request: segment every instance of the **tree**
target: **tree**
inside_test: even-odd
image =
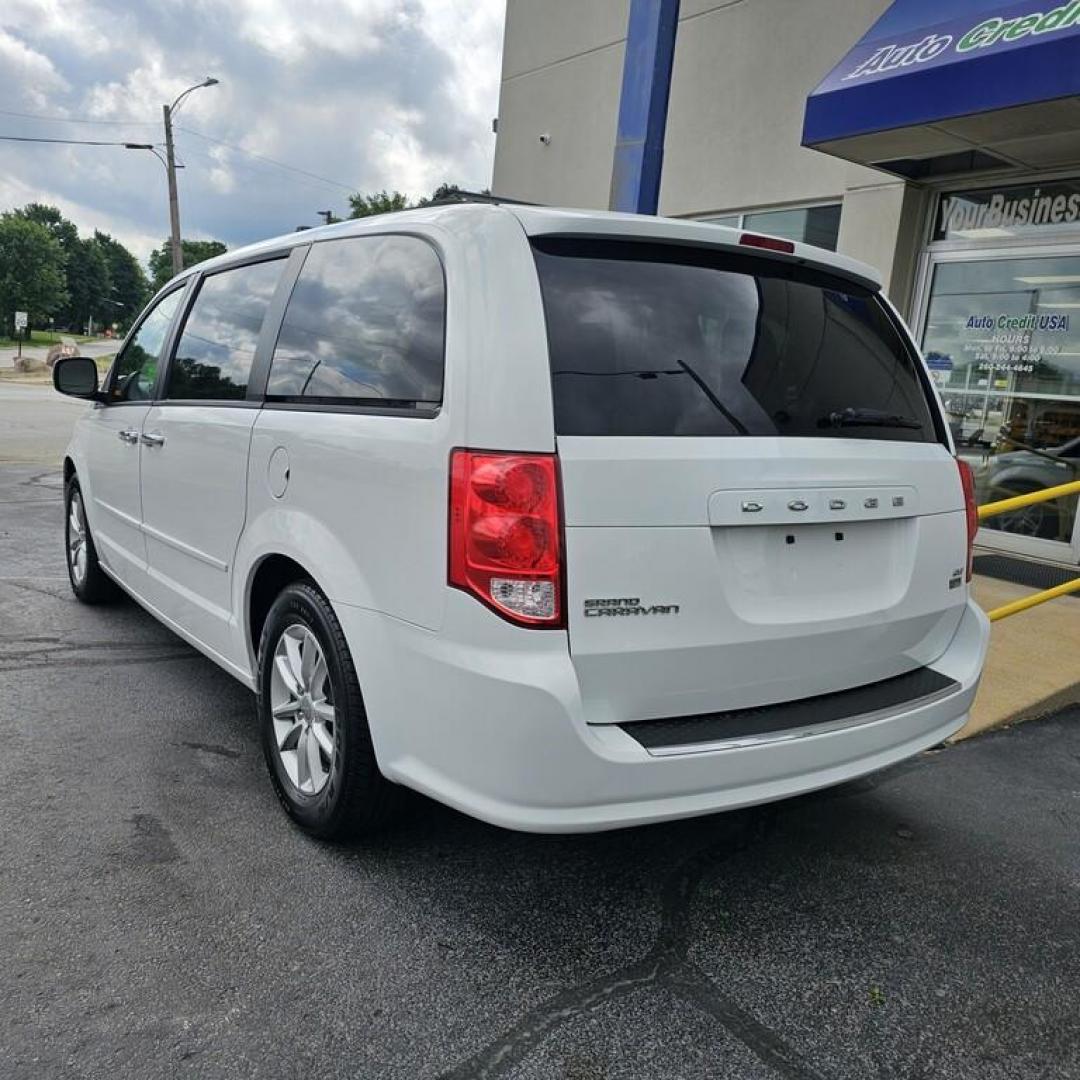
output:
[[[102,268],[91,252],[80,248],[81,243],[76,225],[64,216],[57,207],[39,203],[31,203],[13,212],[16,217],[42,225],[60,245],[64,256],[65,289],[69,300],[54,312],[56,323],[61,326],[78,329],[84,325],[89,314],[89,297],[94,290],[103,288],[106,284],[101,278]]]
[[[27,310],[32,326],[58,310],[66,300],[63,251],[59,242],[44,224],[10,213],[0,214],[0,319],[7,334],[13,332],[15,310]]]
[[[374,194],[366,195],[356,194],[349,196],[351,211],[349,217],[353,219],[362,218],[409,208],[407,196],[399,191],[389,192],[384,190]]]
[[[31,203],[22,208],[12,211],[13,215],[22,219],[39,223],[58,241],[66,254],[78,241],[78,231],[76,225],[64,216],[57,207],[36,203]]]
[[[354,194],[349,197],[351,212],[349,217],[353,219],[360,218],[418,207],[424,207],[443,202],[464,201],[470,195],[457,184],[443,183],[428,197],[419,199],[416,203],[410,203],[406,195],[398,191],[388,192],[384,190],[370,195]],[[480,194],[489,195],[491,190],[486,189]]]
[[[94,238],[106,261],[110,286],[109,298],[113,303],[107,306],[112,309],[103,316],[107,323],[119,323],[125,330],[143,308],[149,296],[150,288],[147,277],[135,256],[122,244],[106,233],[95,231]]]
[[[454,184],[443,183],[427,198],[421,198],[416,205],[422,207],[432,205],[439,202],[454,201],[456,196],[460,196],[462,191],[458,185]]]
[[[214,240],[193,240],[183,239],[181,243],[183,268],[187,268],[209,259],[226,253],[227,249],[225,244]],[[153,251],[149,258],[149,266],[151,274],[151,287],[156,292],[173,277],[170,240],[165,240],[161,246]]]
[[[110,281],[107,262],[101,248],[94,239],[77,239],[68,250],[65,268],[68,302],[61,311],[60,320],[73,329],[80,329],[92,320],[99,323],[112,321],[111,308]]]

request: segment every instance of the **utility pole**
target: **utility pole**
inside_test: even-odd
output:
[[[172,125],[172,111],[170,105],[163,105],[163,113],[166,150],[166,165],[168,189],[171,236],[171,255],[173,275],[179,274],[183,269],[183,263],[174,147]]]
[[[169,105],[163,105],[163,112],[169,201],[171,234],[170,239],[172,268],[174,277],[183,270],[182,243],[180,229],[175,155],[172,122],[173,116],[184,99],[195,90],[216,85],[220,80],[208,76],[204,81],[185,90]]]

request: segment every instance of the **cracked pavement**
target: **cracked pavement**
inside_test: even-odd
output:
[[[0,815],[0,1076],[14,1078],[296,1077],[614,1080],[646,1078],[1080,1078],[1080,708],[917,759],[889,772],[818,795],[738,814],[592,836],[528,836],[499,831],[417,797],[399,828],[365,844],[333,848],[305,839],[280,813],[265,775],[247,692],[130,603],[92,610],[75,604],[63,572],[59,475],[46,466],[0,465]]]

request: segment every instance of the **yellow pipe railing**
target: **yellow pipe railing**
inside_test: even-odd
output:
[[[980,520],[1042,502],[1074,494],[1080,495],[1080,480],[981,505],[978,509],[978,516]],[[1058,597],[1080,592],[1080,577],[1058,586],[1033,594],[990,611],[987,617],[993,622],[1042,604]]]
[[[1020,508],[1072,494],[1080,494],[1080,482],[1079,480],[981,505],[978,509],[979,519],[981,520]]]
[[[994,609],[988,613],[988,618],[993,622],[1023,611],[1046,602],[1055,598],[1073,593],[1080,592],[1080,577],[1055,587],[1018,600]]]

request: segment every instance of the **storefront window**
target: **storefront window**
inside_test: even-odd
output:
[[[751,231],[761,232],[835,251],[838,238],[841,208],[839,204],[798,209],[770,211],[745,214],[742,226]]]
[[[944,402],[960,455],[975,466],[981,503],[1080,479],[1080,255],[1055,255],[1038,257],[943,261],[934,267],[923,347]],[[1078,507],[1075,496],[989,519],[985,527],[1069,543]]]
[[[997,189],[987,188],[947,194],[939,202],[933,236],[933,241],[952,240],[971,241],[1004,239],[1032,235],[1043,237],[1076,232],[1080,226],[1080,181],[1074,179],[1016,185]]]
[[[780,237],[798,242],[802,242],[833,251],[837,248],[841,210],[840,203],[800,208],[751,212],[743,214],[725,215],[704,219],[712,223]]]

